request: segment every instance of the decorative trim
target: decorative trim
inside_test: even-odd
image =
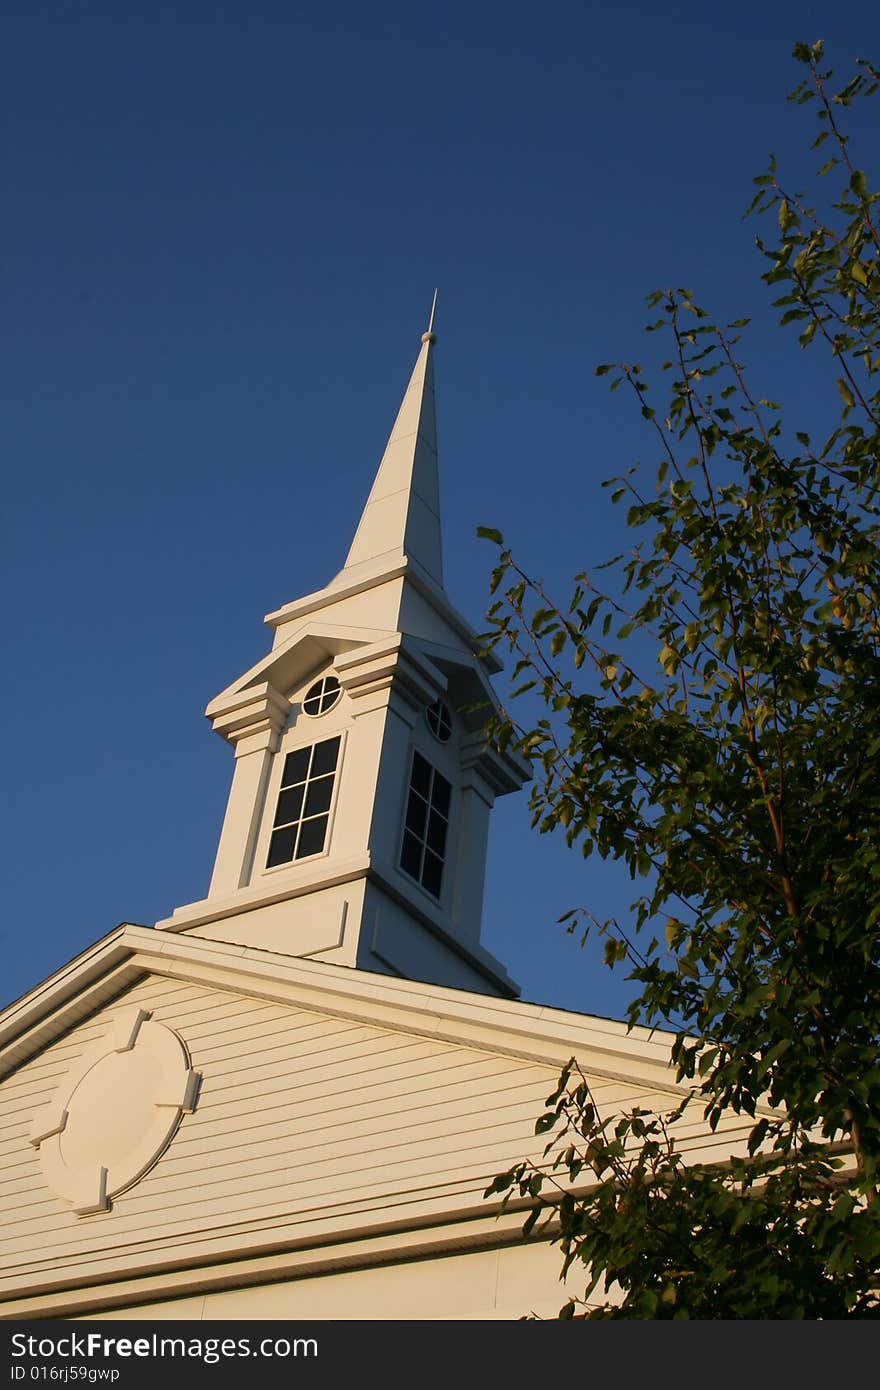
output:
[[[405,577],[440,615],[472,651],[479,645],[479,635],[450,602],[444,590],[426,575],[418,570],[407,556],[401,556],[390,563],[385,559],[358,573],[355,567],[350,571],[341,570],[331,584],[265,615],[263,622],[273,630],[294,620],[316,612],[337,602],[398,578]],[[485,668],[493,674],[503,670],[503,664],[494,652],[489,652],[481,659]]]
[[[389,689],[394,684],[418,708],[433,700],[447,689],[447,680],[433,662],[417,649],[413,642],[403,634],[397,633],[390,638],[357,649],[337,659],[336,669],[345,692],[355,700],[379,690]]]
[[[37,1116],[28,1139],[40,1152],[41,1164],[48,1186],[82,1216],[109,1210],[110,1197],[135,1184],[164,1152],[176,1132],[183,1114],[194,1110],[200,1075],[190,1068],[188,1051],[177,1033],[158,1021],[150,1022],[151,1012],[133,1005],[120,1013],[102,1039],[87,1051],[61,1083],[52,1101]],[[109,1124],[114,1136],[102,1144],[102,1127],[106,1131]],[[111,1142],[113,1156],[101,1162]]]
[[[353,1238],[338,1237],[309,1248],[298,1241],[286,1241],[286,1248],[247,1254],[230,1259],[218,1258],[216,1252],[181,1268],[179,1252],[175,1252],[178,1266],[126,1277],[90,1275],[87,1282],[39,1289],[12,1299],[0,1301],[0,1319],[63,1317],[201,1294],[351,1270],[366,1269],[395,1261],[456,1253],[475,1252],[522,1244],[523,1202],[516,1201],[504,1212],[487,1212],[487,1203],[461,1210],[445,1210],[421,1221],[404,1220],[391,1231],[360,1229]],[[553,1234],[550,1230],[534,1241],[538,1244]]]
[[[146,972],[177,978],[386,1027],[559,1067],[574,1053],[596,1076],[664,1089],[680,1097],[687,1088],[674,1082],[669,1058],[673,1035],[591,1015],[582,1015],[543,1005],[493,997],[412,980],[394,979],[365,971],[255,948],[133,925],[123,925],[62,972],[67,989],[53,998],[54,977],[33,993],[44,1001],[39,1013],[43,1027],[31,1029],[29,1046],[18,1047],[24,1020],[38,1022],[29,995],[0,1014],[0,1069],[11,1051],[17,1063],[96,1007],[99,1003]],[[100,956],[116,968],[106,981],[95,977]],[[77,971],[82,971],[82,990],[72,999],[70,986]]]
[[[263,682],[243,690],[219,696],[210,705],[207,712],[214,730],[233,745],[246,737],[251,738],[255,735],[267,735],[266,746],[283,731],[290,713],[290,701],[269,682]]]
[[[294,878],[298,864],[282,866],[292,876],[281,882],[269,875],[270,880],[241,890],[235,896],[219,899],[206,899],[177,909],[172,916],[156,923],[156,931],[177,933],[323,889],[340,885],[366,876],[370,863],[369,852],[341,862],[335,861],[322,865],[319,857],[298,862],[302,865],[302,876]]]

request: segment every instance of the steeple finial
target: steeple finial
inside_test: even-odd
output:
[[[421,339],[422,343],[429,342],[433,344],[436,340],[436,336],[433,331],[433,327],[437,300],[438,291],[435,287],[428,326],[427,332],[423,334]]]

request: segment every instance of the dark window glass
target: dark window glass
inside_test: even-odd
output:
[[[422,883],[426,890],[439,899],[442,880],[443,860],[426,849],[422,874]]]
[[[325,815],[311,820],[302,821],[296,852],[296,858],[301,859],[310,855],[319,853],[323,850],[326,831],[329,817]]]
[[[448,819],[449,815],[451,792],[451,784],[438,773],[435,773],[432,791],[432,806],[442,815]]]
[[[421,841],[408,832],[404,832],[401,865],[407,873],[416,878],[420,878],[422,848]]]
[[[430,894],[439,899],[441,890],[451,796],[451,784],[418,753],[414,753],[400,863],[401,868],[420,883]]]
[[[286,756],[281,786],[287,787],[306,780],[311,752],[311,748],[299,748]]]
[[[335,772],[340,742],[340,736],[317,744],[314,748],[314,753],[309,775],[313,778],[329,773]]]
[[[324,713],[334,706],[340,697],[341,692],[339,680],[334,676],[327,676],[316,682],[307,691],[303,701],[303,708],[306,713],[313,717]]]
[[[423,837],[425,827],[428,805],[421,797],[412,789],[410,792],[406,818],[406,827],[419,837]]]
[[[436,811],[432,810],[429,818],[426,841],[428,847],[442,858],[445,849],[447,826],[445,818],[441,817]]]
[[[334,777],[330,775],[309,783],[304,812],[304,817],[310,817],[329,810],[332,796]]]
[[[323,852],[325,845],[341,738],[335,737],[310,747],[297,749],[286,755],[272,833],[267,860],[267,869]]]
[[[420,754],[414,753],[411,784],[413,789],[420,793],[426,800],[430,797],[431,775],[433,770],[428,762]]]
[[[271,837],[267,867],[272,867],[276,865],[288,862],[292,859],[297,830],[297,826],[295,825],[274,831]]]
[[[276,826],[291,824],[297,821],[301,815],[304,793],[304,786],[300,785],[290,789],[280,792],[274,822]]]
[[[440,742],[447,742],[451,736],[452,726],[451,715],[447,705],[439,699],[426,709],[426,721],[433,736]]]

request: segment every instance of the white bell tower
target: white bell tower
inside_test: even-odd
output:
[[[508,997],[518,989],[479,942],[489,812],[497,795],[517,790],[529,775],[527,764],[514,755],[489,748],[470,706],[495,700],[485,671],[500,669],[496,660],[475,657],[476,634],[450,604],[443,587],[433,368],[434,335],[429,326],[344,567],[326,587],[271,613],[264,620],[274,633],[272,652],[215,698],[205,711],[214,728],[235,750],[234,774],[207,899],[179,908],[156,928]]]

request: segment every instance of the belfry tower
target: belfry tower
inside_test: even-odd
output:
[[[451,605],[443,586],[433,366],[434,333],[423,333],[419,354],[344,566],[326,587],[286,605],[264,618],[275,637],[269,654],[212,700],[205,713],[236,754],[233,778],[208,896],[178,909],[156,928],[506,997],[518,992],[501,965],[479,943],[489,813],[496,796],[519,789],[528,776],[528,766],[515,755],[489,747],[472,706],[495,701],[485,672],[500,669],[494,658],[476,658],[476,633]]]

